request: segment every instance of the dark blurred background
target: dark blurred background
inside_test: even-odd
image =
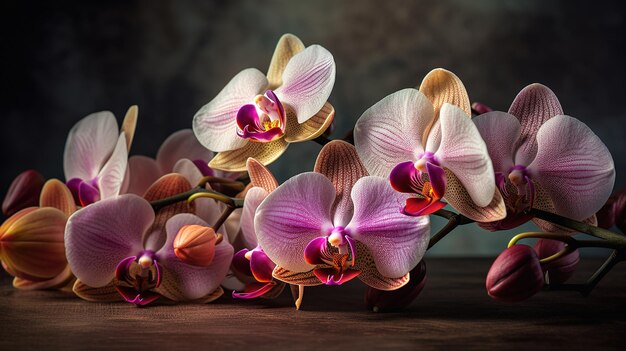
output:
[[[26,168],[35,168],[48,177],[63,178],[62,157],[67,132],[80,118],[94,111],[111,110],[120,121],[129,105],[139,104],[140,117],[132,153],[153,156],[161,142],[171,133],[182,128],[190,128],[193,115],[204,104],[212,99],[235,74],[248,66],[266,70],[278,38],[287,31],[298,35],[306,45],[321,44],[333,53],[337,66],[336,84],[330,99],[336,109],[335,137],[350,130],[361,113],[383,97],[402,88],[417,86],[428,71],[439,66],[453,71],[463,80],[472,100],[484,102],[497,109],[506,110],[519,90],[530,83],[540,82],[554,89],[566,113],[585,122],[603,139],[614,156],[618,177],[616,188],[626,188],[626,113],[623,108],[625,91],[625,13],[619,2],[533,1],[501,0],[451,1],[146,1],[57,1],[53,2],[3,1],[0,7],[2,44],[1,147],[0,197],[15,175]],[[487,234],[472,227],[438,245],[435,254],[491,254],[500,250],[510,236],[502,233]],[[284,156],[270,167],[281,180],[312,168],[319,146],[313,143],[292,145]]]

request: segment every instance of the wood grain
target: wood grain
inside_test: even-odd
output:
[[[574,292],[544,292],[521,304],[505,304],[490,299],[485,293],[484,279],[491,261],[486,259],[427,259],[428,281],[421,295],[406,311],[398,313],[375,313],[364,310],[363,298],[364,286],[355,281],[340,287],[319,286],[306,288],[302,310],[294,310],[288,289],[275,301],[232,301],[228,293],[216,302],[205,305],[167,305],[139,308],[123,303],[105,304],[85,302],[65,293],[49,291],[27,292],[13,289],[6,274],[0,282],[0,349],[130,349],[240,349],[257,350],[342,349],[346,350],[387,349],[530,349],[622,349],[626,338],[626,265],[618,265],[587,299]],[[600,260],[584,260],[575,279],[581,279],[600,264]]]

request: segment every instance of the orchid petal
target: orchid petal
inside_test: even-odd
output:
[[[172,169],[172,172],[182,175],[187,179],[189,183],[193,185],[197,185],[204,176],[198,167],[195,163],[188,159],[183,158],[183,159],[178,160]]]
[[[287,33],[280,38],[278,42],[271,60],[267,75],[268,80],[270,85],[270,89],[274,90],[279,86],[283,84],[282,76],[286,66],[293,56],[304,50],[305,46],[297,36]]]
[[[250,266],[250,261],[245,257],[247,253],[251,251],[247,249],[243,249],[234,254],[232,262],[232,268],[235,273],[249,277],[253,276]]]
[[[17,277],[14,278],[13,283],[13,287],[17,289],[24,290],[33,290],[56,289],[61,289],[69,285],[75,279],[68,265],[67,264],[65,268],[61,273],[54,277],[48,280],[38,281],[33,281]]]
[[[516,143],[520,136],[520,123],[516,117],[507,113],[497,111],[493,111],[474,117],[473,121],[485,143],[495,172],[500,172],[507,175],[509,171],[514,165],[514,155]]]
[[[246,162],[246,168],[248,172],[250,178],[251,184],[255,187],[260,187],[264,189],[268,193],[272,191],[277,188],[278,184],[275,178],[269,170],[262,164],[254,158],[248,158]]]
[[[320,280],[314,274],[312,269],[308,271],[302,272],[294,272],[286,269],[279,266],[276,266],[272,274],[275,279],[291,284],[295,285],[308,286],[314,286],[322,284]]]
[[[184,129],[173,133],[162,144],[157,153],[156,160],[162,172],[167,173],[173,171],[175,164],[181,159],[188,159],[192,161],[201,160],[207,163],[213,157],[213,153],[202,146],[195,137],[191,129]]]
[[[257,238],[254,226],[255,215],[258,207],[264,199],[268,196],[268,192],[259,187],[253,187],[248,192],[244,201],[244,205],[241,217],[241,230],[246,247],[253,248],[257,246],[258,244]]]
[[[95,178],[115,147],[119,135],[117,122],[111,112],[105,111],[88,115],[76,124],[70,131],[66,143],[64,153],[64,170],[66,180],[77,178],[88,180]]]
[[[267,79],[264,74],[256,69],[250,68],[242,71],[235,76],[222,90],[216,97],[198,111],[194,117],[193,122],[193,130],[199,142],[208,149],[217,152],[235,150],[243,147],[249,142],[236,135],[236,117],[237,113],[242,106],[252,101],[254,97],[264,91],[268,84]]]
[[[264,295],[269,292],[277,286],[277,284],[274,280],[266,283],[252,283],[245,285],[244,292],[240,292],[232,291],[232,298],[246,299],[250,299],[260,297]]]
[[[268,256],[278,265],[288,270],[296,272],[310,271],[313,267],[304,260],[304,249],[311,240],[325,234],[333,227],[330,216],[330,211],[336,195],[332,183],[324,176],[318,173],[308,172],[296,176],[290,179],[270,194],[257,209],[255,219],[255,226],[258,242]]]
[[[142,240],[145,249],[155,251],[162,247],[166,240],[167,235],[165,229],[167,221],[176,214],[191,212],[191,205],[184,201],[157,208],[153,223],[149,230],[145,231]],[[185,177],[175,173],[171,173],[159,178],[146,192],[144,196],[145,200],[153,202],[191,190],[191,186]]]
[[[557,115],[562,115],[563,111],[556,95],[547,87],[543,85],[535,83],[527,86],[518,93],[511,106],[508,113],[518,118],[521,125],[520,136],[516,145],[517,153],[515,157],[515,164],[529,165],[535,157],[537,150],[536,136],[541,126],[549,119]]]
[[[59,209],[68,217],[77,210],[72,194],[66,185],[62,182],[56,179],[50,179],[45,183],[41,192],[39,201],[40,207],[53,207]]]
[[[266,283],[272,281],[272,272],[276,265],[269,258],[262,250],[253,250],[250,259],[250,265],[251,271],[254,277],[257,281]]]
[[[87,301],[98,302],[120,302],[124,301],[123,297],[119,294],[117,290],[112,281],[105,285],[101,287],[92,287],[86,284],[80,280],[76,280],[76,282],[74,283],[72,291],[80,298]]]
[[[341,285],[346,282],[349,281],[358,276],[361,272],[353,269],[349,269],[341,273],[340,273],[333,268],[317,268],[312,271],[318,279],[323,283],[327,285]]]
[[[69,264],[77,278],[92,287],[100,287],[106,285],[112,280],[118,263],[123,259],[142,250],[141,239],[142,235],[152,224],[155,217],[149,202],[133,194],[127,194],[119,197],[100,201],[73,214],[68,221],[65,233],[65,242],[67,258]]]
[[[424,131],[423,138],[432,133],[434,125],[439,119],[440,109],[446,103],[454,105],[460,108],[468,118],[471,116],[471,108],[467,92],[461,80],[453,73],[445,69],[437,68],[429,72],[424,78],[418,90],[426,96],[433,106],[434,112],[432,121]]]
[[[98,175],[98,186],[101,199],[106,199],[114,196],[119,195],[126,173],[128,159],[128,155],[125,136],[123,134],[118,137],[118,142],[112,154]]]
[[[216,169],[232,172],[241,172],[246,170],[246,162],[249,157],[254,158],[262,164],[267,165],[271,163],[280,157],[288,147],[288,143],[282,138],[266,143],[254,142],[250,142],[240,149],[229,151],[220,152],[209,162],[209,167]]]
[[[386,277],[401,277],[411,270],[422,259],[429,241],[429,221],[427,216],[418,217],[406,216],[401,212],[406,196],[393,190],[385,178],[369,176],[359,179],[352,189],[352,198],[354,202],[354,215],[350,223],[346,226],[346,230],[354,240],[361,242],[369,249],[379,272]]]
[[[89,183],[81,181],[78,188],[78,195],[81,206],[85,207],[86,206],[95,202],[99,201],[101,198],[98,189]]]
[[[367,247],[362,243],[357,241],[355,247],[357,259],[353,268],[361,272],[358,277],[359,279],[369,286],[377,289],[386,291],[399,289],[400,288],[408,283],[410,279],[410,274],[408,272],[400,277],[389,277],[382,275],[377,268],[375,261]]]
[[[354,131],[355,146],[359,156],[369,173],[369,174],[384,177],[388,177],[391,170],[399,163],[417,159],[418,154],[424,151],[422,135],[433,119],[433,110],[432,105],[426,97],[416,89],[403,89],[384,98],[363,113],[357,122]]]
[[[339,140],[334,140],[324,146],[317,157],[314,170],[324,175],[330,180],[334,187],[336,192],[336,198],[333,204],[331,211],[334,215],[333,222],[334,226],[345,226],[349,222],[353,212],[353,205],[350,196],[350,192],[355,183],[361,178],[368,175],[367,171],[361,162],[354,146],[346,142]]]
[[[431,199],[413,197],[406,200],[406,204],[402,212],[407,215],[412,216],[425,216],[433,213],[441,209],[447,205],[445,202],[437,200]]]
[[[49,207],[36,209],[31,207],[21,210],[5,221],[0,228],[0,259],[8,272],[14,276],[34,281],[48,280],[55,277],[65,269],[66,263],[63,239],[66,217],[64,213],[57,209]]]
[[[473,220],[479,222],[491,222],[500,220],[506,217],[506,207],[503,199],[498,189],[494,189],[491,201],[487,206],[481,207],[476,205],[465,187],[457,177],[449,170],[445,170],[446,178],[446,185],[445,198],[448,203],[460,213]]]
[[[476,127],[463,111],[454,105],[443,104],[440,116],[442,135],[441,145],[435,155],[441,165],[449,169],[461,182],[474,202],[481,207],[487,206],[491,202],[495,189],[495,177],[491,161],[485,143],[482,139]]]
[[[322,237],[319,237],[314,239],[309,242],[305,248],[304,253],[304,257],[306,262],[312,265],[327,264],[323,259],[321,254],[323,249],[327,247],[328,244],[326,235]]]
[[[291,58],[285,68],[282,77],[283,84],[276,89],[275,93],[280,98],[284,105],[289,106],[295,113],[297,117],[298,123],[303,123],[320,111],[328,99],[334,86],[336,69],[334,60],[332,54],[320,45],[311,45]]]
[[[602,141],[583,123],[572,117],[561,115],[552,118],[544,123],[537,133],[537,156],[528,169],[534,179],[546,190],[553,202],[558,214],[569,217],[575,220],[582,220],[588,218],[602,207],[610,195],[615,181],[615,174],[614,163],[609,151]]]
[[[177,234],[183,226],[194,224],[204,226],[209,225],[194,214],[177,214],[169,219],[166,225],[167,240],[165,244],[155,255],[160,259],[159,263],[164,267],[162,284],[155,291],[174,301],[180,301],[197,299],[217,289],[227,273],[233,257],[233,248],[227,241],[223,240],[215,246],[215,254],[211,264],[207,267],[194,266],[183,262],[175,255],[173,244]]]
[[[162,172],[154,159],[140,155],[130,156],[128,160],[128,170],[130,175],[127,193],[130,193],[142,196],[146,191],[159,177],[163,175]]]
[[[392,186],[395,191],[412,194],[420,193],[422,187],[420,184],[421,173],[416,169],[414,163],[410,161],[400,163],[393,168],[389,176],[391,186]]]
[[[8,216],[10,216],[22,209],[38,205],[40,194],[46,180],[40,173],[34,170],[26,170],[15,177],[5,195],[2,205],[2,213]]]
[[[301,142],[315,139],[324,133],[331,125],[335,115],[335,108],[327,101],[320,110],[308,120],[302,123],[298,123],[298,119],[293,110],[287,109],[286,114],[287,112],[286,120],[287,124],[284,137],[286,141],[290,143]]]
[[[125,135],[126,140],[127,152],[129,152],[131,148],[136,128],[137,121],[138,115],[138,105],[134,105],[129,107],[127,111],[121,126],[120,133]]]

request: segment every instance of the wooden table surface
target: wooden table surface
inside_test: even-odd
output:
[[[375,313],[364,310],[363,297],[364,286],[359,282],[352,282],[340,287],[321,286],[307,289],[301,311],[293,309],[290,293],[286,290],[279,299],[270,301],[233,301],[228,297],[207,305],[180,305],[137,308],[125,303],[103,304],[85,302],[67,294],[51,291],[26,292],[13,289],[6,275],[0,282],[0,350],[43,349],[115,349],[122,348],[138,350],[167,349],[245,349],[250,350],[339,349],[359,351],[367,349],[527,349],[626,349],[626,265],[618,265],[587,299],[574,292],[543,292],[524,303],[508,304],[495,301],[486,296],[484,281],[491,259],[429,259],[428,264],[428,281],[421,295],[406,311],[398,313]],[[577,272],[582,275],[590,274],[602,261],[585,259]]]

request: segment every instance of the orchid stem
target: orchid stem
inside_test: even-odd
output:
[[[624,259],[624,253],[618,250],[614,250],[611,254],[603,264],[593,275],[587,282],[584,288],[581,293],[584,297],[588,296],[595,287],[606,274],[619,262]]]
[[[155,212],[164,207],[182,201],[187,201],[191,198],[192,201],[199,197],[209,197],[226,204],[235,208],[239,208],[243,207],[243,199],[233,198],[212,190],[207,189],[201,186],[198,186],[188,191],[174,195],[173,196],[157,200],[150,202]]]
[[[528,212],[536,218],[548,221],[561,226],[605,240],[611,243],[612,246],[626,250],[626,236],[615,233],[611,231],[567,218],[556,214],[533,208]]]
[[[455,213],[444,209],[440,209],[432,214],[448,219],[448,223],[444,227],[431,237],[427,250],[431,248],[447,235],[454,230],[457,226],[462,225],[473,223],[474,221],[460,214]]]
[[[233,206],[227,205],[226,209],[223,211],[220,217],[213,226],[213,229],[217,232],[219,229],[224,223],[236,208]]]

